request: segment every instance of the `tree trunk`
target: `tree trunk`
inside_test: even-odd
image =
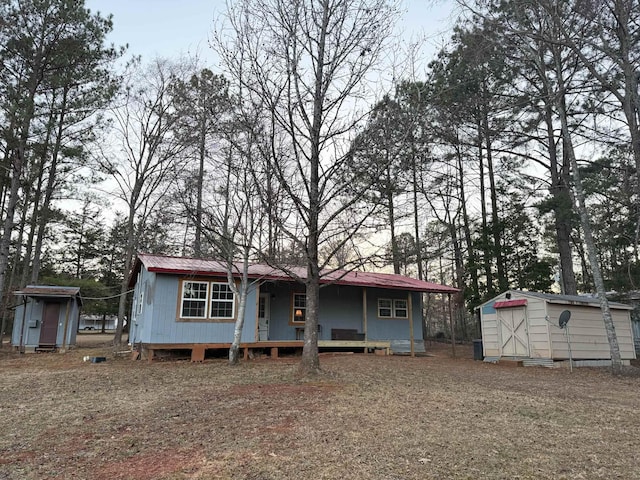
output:
[[[6,206],[6,215],[4,223],[2,236],[0,240],[0,292],[5,292],[5,286],[12,232],[14,225],[14,217],[19,198],[19,190],[26,159],[27,146],[32,122],[35,111],[35,96],[39,83],[42,54],[39,50],[35,55],[33,63],[34,68],[27,82],[28,86],[27,98],[25,100],[26,107],[20,122],[19,136],[16,142],[15,148],[7,143],[6,148],[13,156],[11,163],[11,180],[8,198]],[[9,134],[13,135],[13,131]]]
[[[488,114],[483,111],[483,124],[486,152],[487,168],[487,172],[489,180],[491,208],[492,229],[493,243],[492,248],[493,256],[496,260],[498,288],[501,293],[508,289],[508,281],[505,270],[504,261],[501,244],[501,227],[497,201],[497,196],[495,179],[493,161],[493,157],[491,133],[488,122]]]
[[[463,161],[458,145],[456,148],[458,187],[462,211],[463,220],[462,224],[467,251],[468,261],[468,268],[471,279],[471,286],[473,290],[473,295],[474,303],[479,303],[480,297],[480,290],[478,276],[477,258],[473,244],[467,207],[466,193],[464,184]]]
[[[570,133],[565,103],[565,95],[564,82],[562,78],[562,61],[556,54],[555,59],[560,88],[557,99],[558,114],[560,119],[564,149],[572,167],[574,184],[577,200],[577,205],[583,230],[585,243],[598,298],[603,317],[604,324],[610,349],[613,374],[621,374],[622,368],[621,355],[613,321],[600,268],[597,249],[593,236],[579,169],[575,155]]]
[[[389,168],[386,169],[387,182],[386,199],[388,212],[388,216],[391,239],[391,246],[392,262],[395,274],[400,274],[401,265],[398,244],[396,234],[394,202],[394,197],[391,185],[392,180],[390,176]]]
[[[202,247],[201,243],[202,233],[203,211],[202,201],[203,199],[203,189],[204,167],[206,152],[206,119],[203,114],[200,122],[199,149],[199,166],[197,182],[197,197],[195,221],[194,256],[198,257],[202,257]]]
[[[548,150],[550,161],[550,166],[551,185],[550,192],[553,198],[554,224],[560,262],[560,277],[561,293],[569,295],[577,295],[577,287],[573,265],[573,258],[571,244],[571,233],[572,229],[571,220],[573,210],[569,184],[566,180],[565,171],[569,171],[564,166],[560,167],[557,160],[557,153],[551,107],[548,103],[545,107],[545,120],[547,131]]]
[[[51,164],[44,197],[42,210],[38,224],[38,229],[33,256],[33,262],[31,278],[31,283],[37,283],[39,277],[42,248],[44,240],[45,229],[49,220],[50,211],[49,207],[55,190],[57,168],[64,130],[64,123],[67,106],[68,87],[65,87],[62,98],[54,147],[51,153]]]
[[[417,165],[415,149],[412,147],[412,162],[413,200],[414,230],[416,250],[416,262],[418,269],[418,280],[424,280],[422,260],[422,245],[420,231],[418,197],[417,172]]]
[[[248,252],[246,252],[246,256],[243,265],[243,269],[240,289],[236,288],[233,277],[229,268],[228,272],[229,284],[232,285],[232,289],[239,298],[237,316],[234,326],[234,331],[233,340],[229,352],[229,365],[235,365],[239,363],[239,350],[244,322],[248,292]]]
[[[477,143],[479,170],[480,194],[482,222],[481,230],[483,263],[486,280],[487,297],[491,297],[495,294],[493,282],[492,261],[491,251],[488,233],[486,197],[485,186],[482,130],[479,120],[477,128],[478,139]]]
[[[137,202],[133,201],[130,203],[129,216],[127,223],[127,240],[125,252],[125,260],[123,268],[123,279],[121,285],[118,312],[118,319],[113,342],[116,347],[122,344],[122,336],[126,314],[127,297],[129,277],[133,261],[133,256],[135,252],[135,238],[136,232],[134,220],[135,214],[133,206]],[[138,197],[134,195],[136,199]]]

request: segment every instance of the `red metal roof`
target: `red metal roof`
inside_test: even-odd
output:
[[[526,306],[527,304],[527,300],[525,299],[513,299],[515,300],[511,300],[499,301],[494,304],[494,309],[507,308],[521,306]]]
[[[435,293],[455,293],[460,290],[452,287],[424,281],[400,275],[357,271],[331,270],[322,274],[321,283],[325,284],[332,283],[344,285],[396,289]],[[223,262],[212,260],[144,254],[138,254],[129,284],[131,288],[135,284],[138,273],[143,265],[149,271],[159,273],[200,276],[226,276],[226,267]],[[249,277],[254,278],[262,278],[270,280],[291,281],[296,281],[296,276],[301,279],[306,278],[306,267],[291,267],[288,274],[279,269],[263,264],[254,264],[249,266]],[[241,264],[235,264],[235,268],[239,273],[235,276],[240,276]]]

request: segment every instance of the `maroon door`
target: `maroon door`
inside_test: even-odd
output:
[[[40,337],[39,341],[40,345],[56,345],[57,341],[57,336],[60,308],[60,303],[45,303],[43,311],[42,322],[40,332]]]

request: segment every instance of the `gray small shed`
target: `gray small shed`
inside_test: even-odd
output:
[[[490,361],[505,358],[528,359],[542,363],[571,358],[580,361],[610,361],[610,350],[598,299],[593,297],[551,294],[510,290],[480,305],[480,313],[484,358]],[[609,302],[623,363],[627,365],[635,358],[634,340],[630,317],[631,307],[620,303]],[[571,312],[570,320],[564,329],[559,326],[560,315],[565,309]]]
[[[15,311],[14,324],[12,336],[12,345],[22,352],[46,351],[59,350],[64,351],[68,346],[75,345],[81,304],[80,289],[76,287],[30,285],[13,293],[20,299]]]

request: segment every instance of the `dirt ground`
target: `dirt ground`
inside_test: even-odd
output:
[[[449,346],[432,345],[427,357],[360,355],[322,355],[321,362],[325,374],[311,381],[301,381],[295,373],[299,358],[259,358],[230,368],[223,359],[209,359],[200,365],[181,360],[146,362],[115,356],[101,336],[80,336],[82,347],[65,354],[31,354],[0,353],[0,479],[258,479],[535,479],[640,479],[638,452],[640,445],[640,378],[632,367],[626,376],[614,378],[605,370],[524,368],[473,361],[471,347],[458,347],[458,358],[451,358]],[[83,362],[85,355],[108,357],[105,363]]]

